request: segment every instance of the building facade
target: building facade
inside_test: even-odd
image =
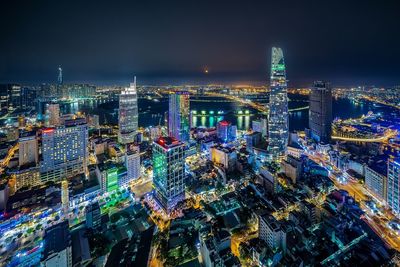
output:
[[[185,142],[189,141],[190,137],[190,97],[188,92],[176,92],[169,95],[169,101],[168,124],[168,133],[170,137],[174,137],[180,141]]]
[[[273,159],[274,158],[281,156],[285,153],[289,135],[288,115],[288,103],[287,90],[286,71],[283,53],[282,49],[274,47],[272,49],[271,71],[270,82],[270,87],[269,116],[269,120],[268,124],[269,128],[269,144],[268,149]]]
[[[329,143],[331,138],[332,126],[332,92],[330,84],[327,82],[319,81],[315,81],[310,93],[309,98],[310,105],[309,116],[309,127],[311,131],[311,137],[318,142]]]
[[[172,137],[160,137],[153,145],[153,179],[155,190],[155,197],[163,208],[168,212],[180,201],[184,199],[185,179],[186,181],[184,156],[185,154],[185,144]]]
[[[388,178],[387,187],[387,203],[397,217],[399,217],[400,215],[400,159],[398,158],[390,158],[388,162],[388,169],[387,180]]]
[[[42,131],[42,161],[40,165],[41,171],[41,178],[44,182],[51,181],[58,181],[62,178],[67,178],[82,173],[86,173],[88,162],[88,129],[84,119],[79,118],[65,121],[65,125],[54,128],[47,128]]]
[[[138,129],[138,110],[137,97],[136,80],[136,76],[134,79],[134,83],[131,83],[129,87],[122,91],[119,98],[119,124],[118,141],[123,144],[133,143],[135,140],[136,133]]]

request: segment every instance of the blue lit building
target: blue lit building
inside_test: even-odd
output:
[[[169,95],[169,101],[168,124],[168,133],[170,137],[173,137],[183,142],[189,141],[190,137],[190,105],[189,92],[176,92]]]
[[[288,141],[289,134],[288,115],[288,107],[287,86],[285,65],[283,53],[281,48],[273,47],[272,52],[270,86],[269,113],[269,145],[268,149],[274,159],[275,158],[284,155]]]
[[[398,217],[400,214],[400,158],[390,158],[388,161],[388,167],[387,180],[388,178],[387,187],[387,204]]]
[[[217,136],[219,140],[225,143],[226,142],[234,141],[236,138],[237,127],[229,122],[227,121],[221,121],[217,123]]]

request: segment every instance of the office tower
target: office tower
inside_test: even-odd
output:
[[[124,89],[121,93],[119,99],[119,126],[118,141],[123,144],[134,143],[135,139],[136,132],[138,128],[138,113],[137,96],[136,81],[136,77],[134,77],[134,83],[130,83],[130,87]]]
[[[64,220],[64,221],[56,225],[51,226],[45,230],[44,241],[44,246],[45,246],[41,263],[41,266],[50,267],[59,266],[72,267],[72,253],[71,236],[70,234],[68,220]]]
[[[387,171],[388,169],[385,163],[381,162],[373,162],[375,163],[365,167],[365,185],[366,187],[373,196],[379,200],[379,201],[384,202],[386,201],[387,193]]]
[[[310,105],[309,116],[309,126],[311,133],[312,138],[318,142],[327,143],[330,141],[331,134],[332,114],[332,93],[331,88],[329,83],[321,81],[315,81],[310,93],[309,98]]]
[[[63,180],[61,183],[61,197],[62,207],[64,214],[67,214],[69,210],[69,189],[68,182],[67,180]]]
[[[127,146],[125,158],[125,166],[127,170],[127,177],[126,175],[127,183],[125,184],[129,184],[131,181],[136,180],[140,177],[141,174],[140,169],[141,168],[140,161],[140,155],[139,146],[135,146],[134,144],[128,144]]]
[[[288,120],[288,107],[287,86],[285,66],[284,57],[281,48],[272,47],[272,52],[271,69],[270,84],[269,114],[269,144],[268,149],[274,159],[275,158],[283,155],[285,151],[288,140],[289,129]]]
[[[244,136],[246,141],[246,150],[251,153],[252,153],[254,147],[258,147],[260,144],[262,140],[262,136],[261,132],[258,132],[254,131],[250,133],[248,133]]]
[[[58,80],[58,85],[62,85],[63,83],[63,77],[62,70],[61,66],[59,66],[58,71],[58,77],[57,82]]]
[[[41,174],[42,181],[58,181],[62,178],[67,178],[79,174],[87,172],[88,158],[88,128],[84,118],[75,118],[77,119],[65,120],[64,125],[54,128],[47,128],[42,131],[42,151]]]
[[[16,108],[20,108],[21,106],[21,86],[19,85],[12,85],[11,88],[11,95],[10,100],[11,98],[11,104],[14,109]]]
[[[400,158],[390,158],[388,161],[387,185],[387,202],[388,206],[392,209],[393,213],[398,217],[400,216],[400,196],[399,198],[400,192]]]
[[[18,141],[19,147],[19,166],[28,165],[33,164],[31,165],[36,165],[38,162],[39,158],[39,154],[38,141],[36,136],[36,132],[32,131],[28,132],[25,132],[21,133]]]
[[[229,122],[227,121],[221,121],[217,123],[217,137],[223,142],[228,142],[232,141],[236,139],[236,135],[237,127]]]
[[[102,191],[105,192],[110,192],[114,191],[118,189],[118,168],[115,166],[107,166],[102,173]]]
[[[180,201],[184,199],[185,179],[185,165],[184,158],[185,144],[173,137],[160,137],[153,145],[153,179],[155,190],[155,197],[163,208],[168,212]]]
[[[260,118],[260,119],[252,121],[252,130],[255,132],[260,132],[262,135],[262,137],[266,137],[268,133],[268,122],[266,118]]]
[[[46,112],[47,114],[47,121],[48,126],[56,126],[60,125],[60,108],[59,104],[49,104],[48,103]]]
[[[101,214],[100,207],[98,202],[93,202],[95,203],[90,203],[86,208],[86,213],[85,215],[86,219],[86,223],[85,223],[87,228],[97,229],[98,228],[101,226]]]
[[[190,107],[189,92],[176,92],[169,95],[169,102],[168,125],[168,133],[170,137],[174,137],[180,141],[185,142],[189,141],[190,137]]]
[[[27,108],[32,107],[36,104],[35,103],[37,96],[37,92],[36,88],[32,87],[26,87],[26,86],[21,88],[21,92],[20,103],[21,108]]]

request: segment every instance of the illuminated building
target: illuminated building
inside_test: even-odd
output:
[[[118,141],[123,144],[134,143],[136,134],[138,127],[138,111],[137,96],[136,81],[136,77],[134,77],[134,83],[130,83],[130,87],[124,89],[121,93],[119,97],[119,124]]]
[[[110,192],[114,191],[118,189],[118,168],[114,166],[106,170],[104,178],[102,185],[103,185],[103,192]]]
[[[309,116],[309,125],[311,132],[311,137],[318,142],[327,143],[330,141],[331,134],[332,128],[332,92],[330,84],[326,82],[320,81],[315,81],[310,93],[309,98],[310,105]]]
[[[153,179],[155,190],[155,197],[163,208],[168,212],[180,201],[184,199],[185,179],[185,164],[184,160],[185,150],[185,144],[172,137],[161,137],[153,143]]]
[[[14,170],[7,171],[7,173],[12,177],[10,178],[15,179],[15,186],[14,191],[18,191],[22,188],[29,188],[43,184],[40,175],[40,171],[39,167],[33,166],[25,165],[23,166],[18,168]]]
[[[236,133],[237,129],[236,126],[227,121],[221,121],[217,123],[217,137],[223,142],[227,142],[234,141],[236,138]]]
[[[72,267],[72,256],[71,233],[70,235],[68,220],[64,220],[64,221],[58,224],[51,226],[45,230],[44,241],[45,247],[41,264],[41,266],[47,267],[62,266],[68,267]]]
[[[61,196],[62,208],[65,214],[67,214],[69,209],[69,189],[68,182],[67,180],[63,180],[61,183]]]
[[[21,166],[31,164],[37,164],[39,159],[39,154],[38,141],[36,135],[36,133],[32,131],[33,132],[25,132],[21,134],[18,141],[19,147],[19,166]]]
[[[235,150],[235,149],[223,146],[215,146],[211,148],[211,159],[213,163],[221,167],[227,172],[231,172],[235,170],[236,166],[237,158],[237,154]]]
[[[68,178],[82,173],[86,173],[88,162],[88,130],[85,119],[81,118],[70,120],[66,120],[64,125],[54,128],[47,128],[42,130],[42,159],[40,167],[41,169],[41,178],[44,182],[49,181],[58,181],[63,178]]]
[[[132,144],[128,145],[127,144],[127,148],[125,158],[125,166],[127,170],[126,181],[125,180],[123,184],[129,184],[131,181],[136,180],[140,177],[141,174],[140,169],[141,168],[140,161],[140,154],[139,147]]]
[[[60,109],[59,104],[48,104],[47,107],[46,113],[47,121],[47,125],[50,126],[56,126],[60,125]]]
[[[10,97],[12,106],[15,110],[15,108],[19,108],[21,105],[21,86],[19,85],[12,85],[11,88],[11,97]]]
[[[246,149],[248,152],[252,152],[254,147],[256,147],[260,145],[262,139],[262,135],[261,132],[259,132],[253,131],[253,132],[245,134],[246,145]]]
[[[272,47],[272,53],[271,68],[270,85],[269,114],[269,144],[268,149],[274,159],[275,158],[283,155],[286,149],[289,134],[288,127],[288,108],[287,85],[284,58],[281,48]]]
[[[265,137],[267,136],[268,132],[268,124],[267,119],[263,118],[262,118],[258,120],[253,120],[252,123],[252,129],[254,132],[258,132],[262,133],[262,136]]]
[[[58,85],[62,85],[63,83],[63,77],[62,70],[61,66],[59,66],[58,71],[58,77],[57,82],[58,80]]]
[[[391,208],[395,215],[399,217],[400,213],[400,159],[398,158],[390,158],[388,162],[387,185],[387,203],[390,208]]]
[[[173,137],[183,142],[189,141],[190,137],[190,107],[189,92],[176,92],[169,95],[169,102],[168,125],[168,133],[170,137]]]
[[[381,162],[373,162],[375,163],[365,167],[365,185],[370,192],[371,192],[373,196],[377,198],[379,201],[384,202],[386,201],[387,193],[387,165]]]

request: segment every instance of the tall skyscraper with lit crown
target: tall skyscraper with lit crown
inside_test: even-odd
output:
[[[283,155],[286,149],[288,138],[289,127],[288,122],[288,104],[287,89],[286,72],[283,52],[281,48],[273,47],[272,51],[271,70],[270,83],[269,116],[269,144],[268,149],[274,159],[275,158]]]
[[[129,87],[122,91],[119,98],[119,126],[118,141],[123,144],[133,143],[135,141],[135,137],[138,127],[138,113],[137,96],[136,81],[136,77],[134,77],[134,83],[131,83]]]
[[[176,92],[169,95],[169,102],[168,125],[168,133],[170,137],[173,137],[183,142],[189,141],[190,137],[190,105],[189,92]]]

